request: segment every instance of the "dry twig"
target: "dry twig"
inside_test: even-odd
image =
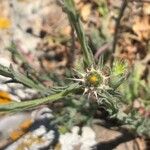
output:
[[[117,42],[118,38],[118,34],[120,26],[120,22],[123,15],[126,7],[127,7],[128,1],[129,0],[123,0],[120,10],[119,16],[118,17],[116,21],[116,23],[114,37],[112,49],[112,54],[114,54],[116,49]],[[113,64],[114,58],[113,56],[111,59],[111,64]]]

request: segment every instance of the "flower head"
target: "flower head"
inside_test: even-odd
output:
[[[85,83],[90,86],[97,87],[102,83],[102,77],[98,72],[94,71],[92,72],[91,72],[85,76]]]
[[[97,99],[98,99],[98,95],[102,92],[100,91],[107,89],[105,88],[109,88],[108,84],[107,84],[109,79],[109,75],[104,73],[105,69],[104,68],[102,69],[92,66],[90,68],[86,69],[85,70],[85,71],[81,73],[82,72],[76,71],[78,78],[72,79],[74,80],[82,83],[83,89],[84,87],[84,93],[82,94],[88,94],[88,98],[89,97],[94,94],[96,98]]]

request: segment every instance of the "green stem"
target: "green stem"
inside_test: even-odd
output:
[[[14,82],[21,83],[26,86],[31,88],[35,89],[40,92],[43,91],[47,91],[49,90],[42,85],[43,84],[38,84],[31,80],[31,79],[27,77],[23,74],[19,72],[14,70],[12,66],[8,67],[10,68],[4,66],[0,64],[0,75],[11,78]]]
[[[50,102],[53,102],[65,97],[67,95],[71,93],[74,93],[76,90],[82,88],[77,84],[73,84],[69,86],[67,86],[69,87],[62,92],[58,93],[42,98],[32,100],[21,102],[13,102],[8,104],[0,105],[0,112],[5,112],[9,111],[13,112],[26,110],[40,105],[43,104]]]
[[[75,5],[73,0],[65,0],[64,3],[64,10],[65,10],[67,14],[72,27],[73,27],[73,30],[74,28],[77,34],[78,39],[81,45],[83,52],[84,62],[86,67],[92,65],[94,62],[94,58],[91,50],[88,45],[88,44],[83,28],[80,18],[75,9]]]

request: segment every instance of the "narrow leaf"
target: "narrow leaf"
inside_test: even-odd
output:
[[[81,21],[78,14],[77,13],[75,9],[75,5],[73,0],[64,0],[64,9],[66,12],[70,21],[72,28],[76,31],[79,42],[80,42],[83,53],[85,66],[87,67],[93,64],[94,64],[94,58],[91,50],[88,45],[88,44],[83,28]]]
[[[0,105],[0,112],[16,112],[25,110],[33,108],[38,106],[49,102],[53,102],[62,98],[63,98],[70,93],[74,92],[81,87],[77,84],[72,84],[70,85],[62,92],[57,93],[49,96],[37,99],[24,101],[22,102],[13,102],[8,104]]]

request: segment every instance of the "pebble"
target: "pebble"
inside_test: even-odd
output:
[[[89,127],[83,127],[82,129],[82,133],[83,134],[79,135],[79,130],[80,128],[76,126],[72,128],[71,133],[67,133],[62,135],[60,135],[60,137],[59,141],[61,145],[61,150],[73,150],[77,149],[74,147],[80,147],[80,150],[91,150],[92,148],[96,143],[96,135],[94,131]]]

